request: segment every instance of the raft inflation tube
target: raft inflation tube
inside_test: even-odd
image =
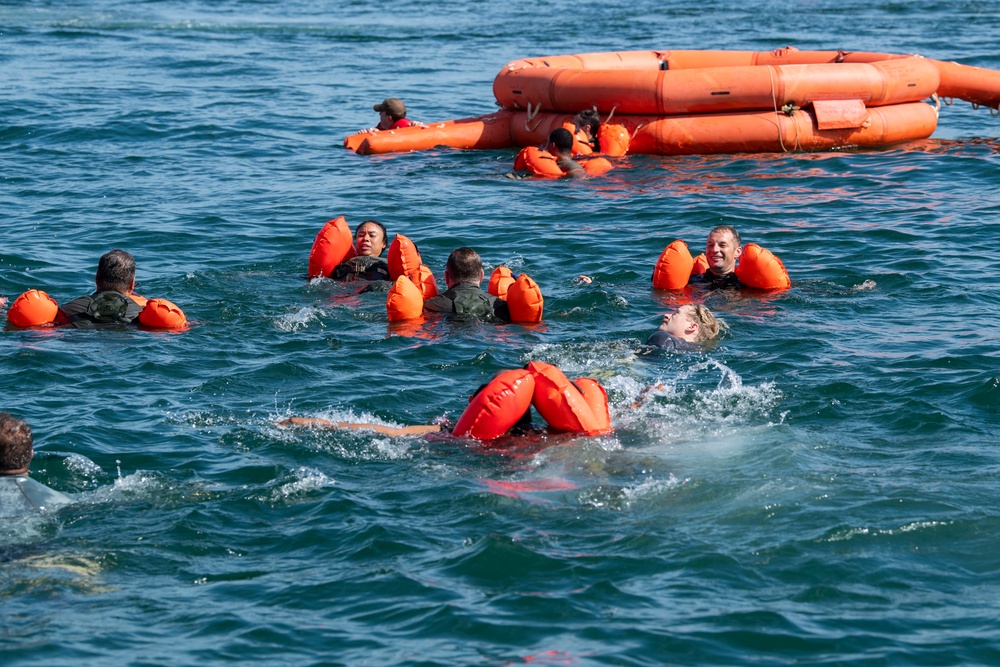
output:
[[[502,436],[521,419],[530,408],[535,389],[535,377],[531,370],[525,369],[515,369],[501,372],[474,396],[456,423],[452,432],[454,436],[472,438],[478,440],[491,440]]]
[[[923,100],[946,101],[960,98],[1000,116],[1000,72],[905,54],[838,51],[804,51],[787,47],[767,52],[707,50],[651,50],[559,55],[515,60],[505,65],[494,79],[493,94],[501,109],[488,115],[348,137],[344,145],[360,154],[423,150],[439,146],[488,150],[541,145],[552,130],[571,122],[578,111],[594,108],[603,118],[597,135],[602,154],[622,155],[621,141],[629,154],[674,155],[761,152],[822,151],[843,148],[877,148],[929,137],[937,127],[937,109]],[[616,134],[602,136],[605,127]]]
[[[744,247],[734,272],[741,283],[748,287],[765,290],[777,290],[790,288],[791,282],[783,263],[772,253],[756,244],[748,243]],[[658,259],[653,271],[652,282],[654,289],[681,290],[687,285],[691,277],[705,273],[708,267],[704,253],[693,259],[687,245],[681,240],[675,240],[666,247]]]

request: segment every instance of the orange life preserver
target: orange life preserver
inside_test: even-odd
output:
[[[608,172],[614,168],[610,161],[602,157],[594,157],[587,160],[579,161],[579,162],[588,176],[599,176]]]
[[[308,269],[308,275],[310,279],[330,275],[338,264],[356,255],[352,234],[343,215],[338,218],[328,221],[316,236],[310,253]]]
[[[168,299],[154,298],[147,301],[145,306],[138,316],[139,323],[145,327],[159,329],[182,329],[187,327],[186,317],[182,310]]]
[[[568,130],[573,137],[573,143],[571,150],[573,156],[587,155],[586,156],[592,155],[594,151],[585,132],[581,130],[577,131],[575,123],[568,121],[563,123],[562,128]]]
[[[521,274],[508,288],[506,299],[510,313],[512,322],[521,323],[536,323],[541,322],[544,308],[544,299],[540,289],[536,282],[525,274]]]
[[[601,432],[610,432],[611,428],[609,404],[607,393],[603,387],[595,378],[578,378],[574,382],[580,390],[598,422]]]
[[[421,263],[417,270],[407,276],[420,291],[424,300],[426,300],[438,295],[439,291],[435,276],[429,267]]]
[[[528,146],[521,150],[515,161],[514,169],[517,171],[528,171],[537,176],[552,177],[564,177],[564,173],[557,163],[554,155],[535,146]]]
[[[509,267],[500,265],[496,267],[492,273],[488,285],[488,293],[499,298],[506,300],[509,288],[515,281],[512,272]]]
[[[59,308],[58,303],[42,290],[31,289],[24,292],[15,299],[7,313],[7,318],[9,323],[19,327],[28,327],[41,326],[55,323]]]
[[[772,253],[756,244],[751,243],[745,245],[735,270],[736,275],[742,284],[753,288],[769,290],[786,289],[791,286],[790,278],[781,260]]]
[[[418,270],[422,262],[415,244],[405,235],[397,234],[390,245],[388,252],[388,263],[390,279],[395,280],[401,276],[407,276]]]
[[[532,404],[550,426],[559,430],[577,433],[596,434],[607,432],[609,420],[595,414],[590,402],[578,386],[569,380],[562,371],[553,365],[541,362],[531,361],[526,367],[535,375],[535,388],[532,400]],[[594,393],[595,389],[591,387],[587,392]]]
[[[615,124],[601,123],[598,130],[598,141],[601,154],[613,157],[618,157],[626,155],[631,139],[631,134],[623,125]]]
[[[406,276],[402,275],[397,278],[388,293],[386,303],[387,314],[390,322],[413,319],[421,316],[423,311],[423,296],[419,288]]]
[[[452,434],[458,437],[467,437],[479,440],[490,440],[501,436],[519,421],[530,408],[535,389],[535,377],[529,369],[514,369],[501,372],[474,396],[456,423]]]
[[[708,261],[705,253],[703,252],[694,258],[691,273],[692,276],[697,275],[701,275],[707,272],[709,268]]]
[[[664,249],[656,263],[652,276],[652,284],[655,289],[676,290],[682,289],[688,284],[694,262],[685,242],[677,238]]]

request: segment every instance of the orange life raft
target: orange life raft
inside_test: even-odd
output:
[[[487,115],[345,138],[344,146],[361,154],[422,150],[442,145],[468,149],[496,149],[538,145],[581,110],[594,108],[631,136],[627,151],[642,154],[688,154],[805,151],[884,146],[931,136],[937,124],[937,108],[921,101],[929,97],[963,99],[1000,113],[1000,72],[907,55],[868,52],[802,51],[788,47],[769,52],[729,51],[640,51],[553,56],[518,60],[505,65],[494,80],[493,92],[502,109]]]

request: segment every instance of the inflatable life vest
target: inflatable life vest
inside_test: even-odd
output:
[[[388,253],[389,272],[391,280],[395,280],[401,276],[409,276],[420,268],[422,261],[415,244],[406,236],[397,234],[390,245]]]
[[[110,323],[128,324],[133,321],[125,316],[127,303],[129,299],[142,308],[137,317],[139,324],[147,328],[166,329],[182,329],[187,327],[186,317],[180,308],[166,299],[150,299],[137,295],[118,295],[120,299],[95,299],[88,309],[88,314],[95,319],[103,319]],[[21,294],[14,302],[8,312],[8,322],[20,327],[30,327],[51,325],[58,323],[59,305],[45,292],[32,289]],[[116,296],[106,291],[103,295]]]
[[[754,288],[767,290],[788,289],[791,285],[789,276],[781,260],[767,250],[756,244],[751,243],[745,245],[735,270],[736,275],[742,284]]]
[[[15,299],[7,313],[8,322],[19,327],[33,327],[54,324],[58,313],[58,303],[45,292],[30,288]]]
[[[457,421],[452,432],[456,437],[465,437],[481,440],[491,440],[502,436],[522,418],[530,409],[535,389],[535,377],[529,369],[515,369],[501,372],[471,399],[469,404]]]
[[[772,253],[756,244],[751,243],[745,245],[734,272],[742,285],[753,288],[767,290],[788,289],[791,285],[790,278],[782,262]],[[663,250],[654,268],[652,279],[654,289],[679,290],[688,284],[691,276],[704,274],[708,269],[708,262],[704,253],[692,259],[686,244],[680,240],[675,240]]]
[[[628,130],[624,126],[616,124],[603,123],[599,126],[598,135],[598,144],[600,148],[600,153],[607,156],[616,157],[624,156],[627,152],[631,141],[631,136]]]
[[[541,322],[544,308],[544,299],[540,289],[536,282],[525,274],[521,274],[508,288],[506,299],[511,318],[511,322],[532,324]]]
[[[532,361],[526,366],[535,376],[535,388],[532,400],[532,404],[550,426],[558,430],[589,434],[600,434],[610,431],[610,419],[607,414],[606,394],[589,383],[585,383],[589,397],[585,395],[581,388],[569,380],[562,371],[553,365],[541,362]],[[604,401],[601,407],[601,395]],[[594,406],[598,407],[596,415]]]
[[[654,289],[676,290],[683,289],[687,284],[691,275],[694,262],[689,251],[687,244],[679,239],[669,244],[662,252],[654,268],[652,280]]]
[[[160,298],[154,298],[147,301],[138,318],[140,324],[146,328],[157,329],[183,329],[188,327],[186,317],[181,309],[169,300]]]
[[[505,266],[497,266],[491,275],[488,285],[488,293],[499,298],[506,300],[509,288],[515,281],[511,269]]]
[[[424,300],[432,298],[439,294],[438,285],[431,269],[426,264],[420,264],[417,270],[407,276],[420,291]]]
[[[393,322],[417,318],[422,315],[424,298],[419,288],[406,275],[401,275],[396,279],[387,296],[386,307],[389,321]]]
[[[587,156],[592,155],[594,151],[589,138],[583,130],[577,131],[575,123],[568,121],[562,124],[562,128],[568,130],[573,137],[573,144],[571,148],[571,152],[573,156]]]
[[[569,176],[559,166],[555,156],[551,153],[534,146],[530,146],[522,149],[515,160],[514,171],[527,171],[537,176],[553,178],[560,178]],[[589,176],[598,176],[604,174],[613,169],[613,165],[606,158],[597,157],[587,160],[577,161]]]
[[[343,215],[338,218],[328,221],[318,233],[315,239],[309,256],[308,275],[310,279],[331,275],[336,267],[342,262],[356,255],[352,234]]]
[[[610,413],[607,392],[597,380],[592,378],[579,378],[573,382],[580,390],[591,409],[599,425],[601,432],[611,432]]]

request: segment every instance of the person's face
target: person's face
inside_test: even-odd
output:
[[[736,261],[742,253],[742,248],[737,245],[731,231],[717,231],[708,235],[705,254],[711,271],[717,275],[725,275],[731,273],[735,268]]]
[[[365,255],[375,257],[380,256],[386,245],[386,241],[380,227],[372,223],[364,223],[358,229],[356,235],[355,244],[356,250],[359,255]]]
[[[697,331],[697,323],[694,317],[694,306],[686,305],[665,314],[659,329],[664,331],[678,338],[687,339]]]
[[[380,129],[388,129],[392,126],[393,122],[392,116],[385,110],[379,111],[380,120],[378,125]]]

